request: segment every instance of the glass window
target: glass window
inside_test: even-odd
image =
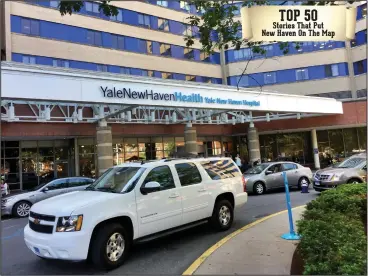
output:
[[[361,74],[365,73],[364,70],[364,65],[363,61],[360,61],[356,62],[357,66],[356,65],[357,70],[357,74]]]
[[[97,71],[102,72],[108,72],[108,66],[106,65],[97,65]]]
[[[339,74],[339,69],[337,64],[332,64],[334,65],[325,65],[325,77],[327,77],[338,76]]]
[[[343,133],[345,146],[345,151],[346,157],[348,157],[352,155],[360,152],[358,138],[358,133],[356,128],[350,128],[346,129],[343,129]]]
[[[275,137],[277,137],[278,155],[276,159],[277,160],[281,160],[286,161],[286,160],[295,162],[299,162],[300,160],[304,160],[304,137],[302,133],[287,133],[283,134],[279,134]]]
[[[56,1],[52,0],[50,2],[50,7],[56,8],[60,7],[59,6],[60,1]]]
[[[102,36],[100,32],[94,31],[87,31],[87,43],[91,45],[100,46],[102,45]]]
[[[360,152],[361,151],[366,151],[367,149],[367,127],[359,127],[361,128],[357,128],[358,135],[359,141]]]
[[[87,185],[89,184],[87,183],[86,180],[78,178],[70,178],[69,181],[68,186],[69,188],[73,187],[77,187]]]
[[[118,14],[116,15],[112,15],[110,16],[110,20],[115,21],[123,22],[123,17],[122,10],[118,9]]]
[[[183,24],[183,30],[182,34],[185,36],[192,36],[192,26],[190,25]]]
[[[270,165],[266,163],[262,163],[254,167],[249,168],[245,173],[246,174],[259,174],[265,170],[265,169]]]
[[[206,52],[201,52],[200,55],[200,60],[203,61],[209,62],[210,60],[210,54],[209,54]]]
[[[191,163],[184,163],[180,164],[176,164],[175,167],[177,171],[180,180],[181,186],[186,186],[201,183],[202,179],[199,171],[195,164]]]
[[[296,78],[297,82],[299,80],[305,80],[309,79],[308,70],[307,68],[303,69],[297,69],[296,72]]]
[[[47,185],[47,188],[50,190],[54,190],[63,189],[68,187],[68,180],[66,179],[58,179],[56,180],[55,180],[51,182]]]
[[[337,162],[341,162],[345,157],[344,143],[343,138],[343,134],[341,129],[338,129],[334,130],[329,130],[328,133],[329,136],[330,146],[331,155],[333,163]]]
[[[185,77],[186,82],[187,81],[195,81],[195,76],[187,75]]]
[[[146,41],[146,50],[147,54],[153,54],[153,46],[152,41]]]
[[[266,72],[268,73],[264,73],[264,83],[267,84],[271,84],[276,83],[276,73],[274,72]]]
[[[171,56],[171,45],[162,43],[160,43],[160,55],[165,56]]]
[[[281,164],[276,164],[272,166],[267,169],[267,171],[269,171],[273,173],[278,173],[282,171],[282,169]]]
[[[124,48],[124,37],[122,36],[116,35],[112,35],[112,48],[117,49],[123,50]]]
[[[208,174],[212,180],[217,180],[221,179],[232,178],[240,175],[238,168],[234,163],[235,162],[228,160],[215,160],[211,161],[205,161],[201,162],[201,164]]]
[[[158,29],[160,30],[169,32],[170,31],[169,26],[169,21],[167,19],[159,18],[158,19]]]
[[[242,76],[236,76],[236,81],[235,85],[238,85],[242,87],[249,86],[249,76],[244,75]]]
[[[69,61],[62,60],[58,60],[54,59],[53,62],[53,66],[56,67],[63,67],[67,68],[71,67],[69,65]]]
[[[150,28],[150,16],[148,15],[142,14],[138,14],[138,21],[139,25],[143,26],[144,27]]]
[[[39,36],[39,21],[34,20],[30,20],[30,34],[32,35]]]
[[[31,24],[29,19],[21,19],[21,23],[22,33],[25,34],[31,34]]]
[[[285,163],[283,164],[282,165],[282,170],[285,171],[297,169],[297,165],[290,163]]]
[[[170,73],[164,73],[163,71],[162,76],[162,78],[165,79],[172,79],[172,74]]]
[[[26,64],[36,64],[36,57],[28,56],[22,56],[22,62]]]
[[[190,11],[190,6],[189,6],[188,2],[184,1],[180,1],[180,8],[187,11]]]
[[[186,59],[193,60],[194,58],[194,49],[190,48],[184,48],[184,56]]]
[[[121,67],[120,69],[120,73],[130,75],[131,74],[130,69],[130,68],[125,67]]]
[[[362,12],[362,18],[366,18],[367,16],[367,5],[363,5]]]
[[[95,13],[99,13],[99,4],[90,2],[87,2],[85,3],[86,11]]]
[[[168,7],[168,1],[157,1],[157,5],[165,7]]]
[[[157,182],[162,186],[161,190],[165,190],[175,188],[175,184],[170,168],[167,166],[161,166],[153,169],[149,172],[145,180],[144,179],[144,184],[148,183],[149,182]]]

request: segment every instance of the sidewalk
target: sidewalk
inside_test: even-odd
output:
[[[215,250],[212,254],[205,259],[193,274],[198,275],[220,274],[225,275],[248,274],[259,275],[263,274],[274,275],[290,275],[292,257],[298,241],[291,241],[282,239],[281,235],[289,232],[288,219],[288,214],[286,212],[270,218],[257,224],[233,237],[220,247]],[[293,214],[294,226],[304,210],[304,207],[293,210]]]

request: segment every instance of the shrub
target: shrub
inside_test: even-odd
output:
[[[367,261],[367,240],[364,223],[366,222],[367,184],[349,184],[330,191],[323,192],[320,197],[308,204],[305,212],[301,220],[297,222],[298,232],[302,236],[299,247],[304,262],[304,274],[315,275],[366,275]]]

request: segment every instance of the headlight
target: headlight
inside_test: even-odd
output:
[[[343,174],[334,174],[332,178],[331,179],[332,181],[336,181],[340,179]]]
[[[56,232],[69,232],[80,231],[82,226],[83,219],[83,215],[75,215],[73,216],[65,217],[61,217],[59,218],[57,223]]]

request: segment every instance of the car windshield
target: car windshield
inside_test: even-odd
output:
[[[135,185],[138,181],[145,169],[140,167],[118,167],[114,168],[109,168],[104,174],[100,176],[98,180],[86,188],[87,190],[116,193],[123,193],[130,192]]]
[[[260,164],[256,166],[249,169],[244,173],[246,174],[259,174],[270,165],[268,164]]]
[[[366,162],[366,158],[354,157],[352,158],[350,158],[342,162],[335,167],[340,168],[355,168],[363,164],[363,162]]]

